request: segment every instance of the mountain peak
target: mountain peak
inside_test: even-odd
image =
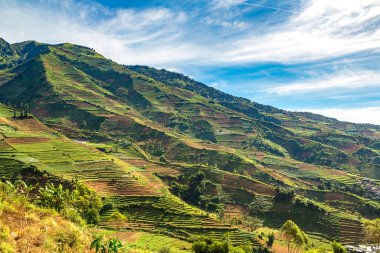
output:
[[[2,51],[7,48],[11,47],[11,46],[7,41],[0,37],[0,51]]]
[[[5,41],[1,36],[0,38],[0,44],[7,43],[7,41]]]
[[[4,39],[0,38],[0,69],[10,66],[14,66],[15,62],[20,58],[20,54],[19,51],[6,41]]]

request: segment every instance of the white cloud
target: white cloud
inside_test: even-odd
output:
[[[339,120],[344,121],[356,123],[368,123],[373,124],[380,125],[380,107],[367,107],[365,108],[342,108],[320,109],[306,109],[301,111],[306,111],[314,113],[323,115],[329,117],[335,118]]]
[[[249,35],[234,43],[231,50],[227,54],[229,61],[238,63],[245,62],[259,61],[290,62],[305,62],[341,56],[366,50],[380,50],[380,26],[372,22],[379,22],[380,10],[380,2],[376,0],[338,0],[334,1],[328,0],[311,0],[306,2],[305,6],[299,13],[295,14],[286,22],[271,28],[269,27],[264,31],[254,31]],[[373,27],[369,28],[372,23]]]
[[[28,40],[35,40],[51,44],[66,42],[83,45],[93,48],[103,55],[120,63],[171,66],[183,61],[193,60],[198,55],[202,55],[201,49],[192,43],[181,39],[182,33],[180,25],[187,20],[187,15],[182,12],[174,12],[165,8],[158,8],[146,9],[138,11],[130,9],[119,9],[115,11],[90,2],[76,2],[69,0],[60,1],[58,5],[53,1],[47,0],[32,4],[4,1],[0,1],[0,36],[11,42],[18,42]]]
[[[118,62],[128,64],[143,64],[178,67],[185,62],[195,65],[215,65],[273,61],[278,62],[304,62],[330,58],[367,50],[380,50],[380,29],[376,22],[380,22],[380,2],[376,0],[338,0],[334,1],[324,0],[303,0],[304,6],[296,13],[285,13],[291,17],[278,25],[267,26],[263,23],[256,24],[243,18],[249,9],[248,5],[242,5],[233,1],[221,0],[213,0],[207,10],[182,12],[176,12],[168,8],[134,9],[123,9],[113,10],[92,2],[67,0],[60,1],[42,0],[31,3],[14,1],[0,0],[0,36],[12,42],[34,39],[42,42],[59,43],[66,41],[89,46]],[[222,31],[214,32],[212,27],[216,25],[228,28]],[[202,17],[202,12],[212,15],[208,18]],[[284,11],[279,11],[275,14],[283,17]]]
[[[275,86],[265,89],[264,92],[279,95],[300,94],[304,93],[321,92],[328,90],[336,90],[341,91],[375,87],[380,88],[380,73],[371,71],[366,71],[363,70],[355,72],[349,71],[345,71],[325,76],[321,78],[315,78],[302,82],[298,82],[285,85]]]
[[[212,0],[211,3],[212,9],[228,9],[232,7],[232,6],[236,6],[236,3],[232,1],[226,0]],[[240,2],[244,2],[246,1],[242,1]]]
[[[236,28],[243,29],[247,27],[247,25],[245,22],[234,20],[236,21],[227,21],[220,19],[206,18],[206,23],[209,25],[221,26],[227,28]]]

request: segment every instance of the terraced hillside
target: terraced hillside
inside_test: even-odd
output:
[[[185,239],[200,230],[207,234],[216,236],[229,232],[231,236],[231,240],[236,243],[240,243],[245,240],[254,240],[253,235],[244,232],[220,221],[203,211],[189,205],[178,198],[170,194],[162,182],[149,171],[141,167],[136,167],[114,156],[110,156],[80,142],[76,142],[65,137],[44,125],[33,117],[15,119],[10,108],[0,105],[0,132],[1,136],[0,165],[0,174],[2,178],[10,179],[17,178],[23,170],[31,165],[35,166],[41,171],[66,179],[78,179],[94,190],[113,206],[110,210],[103,213],[101,226],[108,228],[116,228],[110,218],[113,212],[119,211],[128,215],[128,220],[123,225],[118,225],[117,229],[138,230],[165,233],[176,237]]]
[[[236,243],[254,238],[248,229],[252,224],[238,227],[225,213],[238,214],[242,223],[252,216],[262,219],[265,225],[277,228],[287,219],[292,219],[318,240],[345,239],[356,242],[364,240],[362,232],[352,237],[350,222],[362,224],[358,215],[371,218],[380,216],[380,126],[347,123],[313,114],[288,112],[229,95],[179,74],[142,66],[123,66],[105,58],[89,48],[70,44],[48,45],[30,41],[11,45],[2,40],[1,47],[3,66],[0,70],[0,101],[8,106],[1,106],[0,133],[3,137],[0,145],[1,159],[5,159],[0,171],[3,177],[15,176],[14,169],[30,163],[54,175],[66,178],[78,178],[110,201],[113,207],[103,214],[102,226],[114,229],[133,229],[155,231],[186,239],[193,234],[202,233],[218,236],[228,232]],[[128,215],[128,221],[120,227],[108,219],[116,209]],[[278,186],[295,191],[291,199],[282,199]],[[35,117],[18,116],[26,110]],[[199,190],[194,193],[189,185]]]

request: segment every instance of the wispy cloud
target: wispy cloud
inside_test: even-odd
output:
[[[236,5],[237,4],[233,1],[225,0],[212,0],[210,2],[212,9],[226,9],[231,8],[231,7]],[[241,1],[239,2],[243,3],[246,1]]]
[[[335,118],[342,121],[358,123],[366,123],[380,125],[380,107],[367,107],[363,108],[344,108],[322,109],[314,109],[308,108],[301,111],[306,111],[314,113],[323,115],[329,117]]]
[[[52,43],[70,42],[94,48],[105,56],[121,63],[130,64],[141,64],[174,66],[179,62],[194,59],[194,55],[200,55],[200,49],[190,41],[182,39],[183,32],[179,27],[188,19],[185,12],[175,12],[167,8],[160,7],[140,10],[128,9],[110,9],[92,2],[76,2],[69,0],[63,0],[58,3],[50,0],[44,0],[31,3],[0,0],[0,36],[11,42],[17,42],[31,39],[43,42]]]
[[[291,62],[305,62],[341,56],[367,50],[380,50],[380,2],[375,0],[365,0],[361,1],[351,0],[339,1],[319,0],[313,0],[311,1],[305,1],[304,7],[296,13],[292,15],[288,21],[271,28],[267,27],[266,31],[255,31],[251,34],[234,43],[231,50],[227,54],[231,62],[269,61],[290,63]]]
[[[251,6],[262,8],[273,10],[280,11],[288,12],[293,13],[298,13],[300,12],[292,10],[281,8],[272,7],[267,5],[256,4],[243,1],[231,0],[224,0],[227,2],[238,4],[246,5]]]
[[[362,70],[357,72],[349,71],[344,71],[324,76],[321,78],[311,78],[311,80],[308,80],[284,85],[274,86],[264,89],[264,92],[268,93],[272,93],[278,95],[300,94],[318,92],[323,92],[327,90],[336,90],[343,91],[367,88],[374,87],[380,87],[380,73],[372,71],[366,71]]]
[[[130,8],[111,9],[89,1],[81,1],[63,0],[58,3],[51,0],[42,0],[31,3],[20,1],[12,1],[0,0],[0,35],[11,41],[19,41],[32,38],[46,42],[57,42],[67,41],[91,46],[107,56],[122,63],[131,64],[171,65],[175,66],[187,61],[193,64],[204,65],[237,64],[257,62],[304,62],[330,58],[367,50],[380,50],[380,2],[373,0],[347,0],[343,1],[313,0],[304,1],[300,9],[286,14],[277,7],[271,7],[270,3],[251,6],[249,1],[241,1],[213,0],[206,8],[195,11],[189,10],[180,11],[162,7],[135,10]],[[289,16],[286,21],[273,25],[255,24],[253,20],[247,21],[243,15],[248,11],[263,8],[261,5],[280,12],[272,18]],[[231,29],[214,31],[215,25]],[[208,19],[201,15],[209,15]]]

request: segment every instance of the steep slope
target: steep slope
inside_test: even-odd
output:
[[[270,206],[262,213],[251,212],[243,215],[259,216],[267,226],[277,227],[288,218],[293,219],[318,238],[333,239],[350,233],[344,233],[347,221],[360,222],[355,211],[367,217],[376,217],[380,214],[378,180],[362,177],[379,178],[379,127],[346,123],[316,115],[288,112],[229,95],[192,80],[180,74],[139,66],[123,66],[106,59],[91,49],[70,44],[50,45],[33,42],[23,42],[11,46],[20,52],[22,61],[0,72],[0,101],[21,108],[21,103],[29,105],[29,110],[46,125],[76,140],[78,144],[53,132],[42,140],[29,135],[46,128],[32,119],[11,119],[13,113],[6,108],[4,122],[4,150],[17,150],[18,155],[7,151],[7,159],[22,154],[50,172],[65,177],[78,177],[101,194],[109,197],[114,209],[121,210],[130,217],[129,228],[161,231],[185,238],[199,232],[217,235],[230,232],[237,243],[252,235],[242,233],[225,215],[223,222],[216,220],[229,210],[243,210],[259,208],[258,199]],[[279,185],[294,188],[298,197],[277,202],[279,194],[274,188]],[[28,126],[29,131],[24,139],[12,139],[12,131],[23,129],[19,122]],[[187,188],[191,183],[200,189],[200,196]],[[183,202],[180,198],[205,210],[201,211]],[[109,213],[104,216],[103,226],[113,226],[106,221]],[[199,186],[194,175],[200,175]],[[356,239],[361,241],[363,235],[359,233]],[[307,199],[317,199],[320,203],[311,202]],[[299,210],[303,211],[306,215],[300,215]],[[212,211],[211,215],[203,211]]]
[[[340,122],[334,119],[308,113],[297,113],[289,112],[268,106],[261,105],[243,98],[234,97],[200,83],[180,74],[171,72],[164,70],[158,70],[143,66],[127,66],[128,68],[137,72],[148,76],[173,87],[178,88],[182,88],[211,99],[213,103],[217,103],[259,121],[254,127],[264,129],[260,136],[283,147],[292,158],[309,163],[343,169],[371,177],[378,178],[380,169],[378,162],[379,158],[378,146],[380,127],[373,125],[356,124],[344,122]],[[254,140],[253,145],[265,151],[280,155],[286,153],[271,147],[266,147],[265,142],[260,140]],[[248,147],[242,146],[243,149]]]
[[[219,235],[230,233],[233,241],[237,243],[245,239],[253,241],[253,236],[222,222],[202,211],[187,204],[171,194],[160,180],[154,176],[152,172],[141,167],[134,166],[116,157],[102,153],[88,143],[72,141],[44,125],[34,118],[13,118],[12,110],[0,104],[0,134],[1,138],[0,153],[0,174],[2,178],[15,179],[19,177],[25,167],[32,165],[36,166],[41,172],[48,173],[57,177],[69,180],[77,179],[96,191],[109,204],[107,209],[102,214],[100,226],[104,228],[129,230],[133,229],[164,233],[185,239],[202,229],[206,234]],[[116,210],[125,213],[129,219],[121,225],[116,225],[109,219]]]

